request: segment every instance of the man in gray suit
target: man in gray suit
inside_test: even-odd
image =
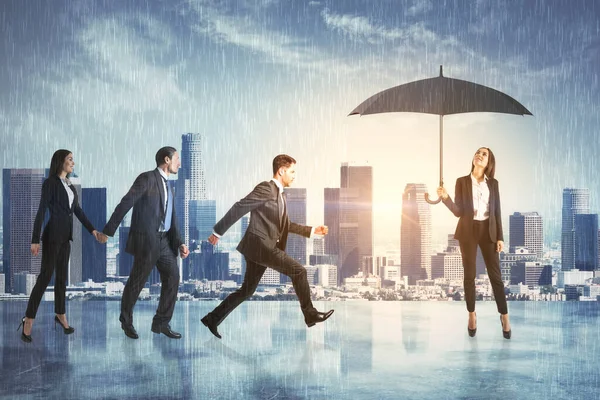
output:
[[[216,328],[235,308],[254,293],[267,267],[271,268],[290,277],[301,307],[307,326],[310,327],[329,318],[334,310],[323,313],[314,309],[310,296],[310,289],[305,268],[285,252],[288,232],[310,237],[314,234],[319,235],[326,235],[329,229],[325,226],[310,227],[296,224],[290,221],[288,217],[284,192],[284,188],[289,186],[294,181],[296,160],[290,156],[282,154],[275,157],[273,161],[273,178],[257,185],[251,193],[233,205],[223,218],[214,226],[213,233],[207,240],[215,246],[219,239],[236,221],[249,212],[251,213],[249,226],[237,249],[245,258],[247,267],[242,286],[223,300],[223,302],[201,320],[217,338],[222,338]]]

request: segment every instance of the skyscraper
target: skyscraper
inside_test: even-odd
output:
[[[315,255],[325,255],[324,237],[317,237],[313,239],[313,247],[312,254]]]
[[[290,221],[302,225],[306,225],[307,221],[307,192],[305,188],[286,188],[284,193],[286,197],[286,201],[287,211]],[[294,234],[290,234],[287,239],[286,252],[289,255],[302,265],[306,265],[306,247],[307,239],[302,236]]]
[[[515,247],[525,247],[535,254],[538,258],[542,258],[543,254],[543,224],[542,217],[536,212],[526,212],[524,213],[516,212],[509,217],[509,236],[510,244],[509,251],[513,254]]]
[[[177,174],[176,195],[176,210],[180,232],[181,236],[185,243],[190,243],[189,226],[189,219],[190,215],[189,206],[191,200],[206,200],[206,189],[204,173],[203,144],[204,146],[205,135],[198,133],[188,133],[182,135],[181,162],[181,167]]]
[[[589,189],[582,189],[564,188],[563,193],[562,220],[561,251],[561,258],[562,270],[570,270],[575,268],[575,215],[580,214],[589,214]]]
[[[409,285],[415,285],[417,280],[431,278],[431,214],[429,205],[424,198],[424,194],[428,192],[425,184],[420,184],[410,183],[406,185],[403,195],[401,226],[401,266],[403,276],[408,276]]]
[[[577,214],[575,217],[575,221],[574,225],[575,229],[575,268],[581,271],[593,271],[598,270],[598,214]]]
[[[325,226],[328,226],[328,234],[324,237],[325,247],[325,254],[334,255],[338,255],[340,250],[339,243],[339,231],[340,217],[339,213],[340,205],[340,188],[324,188],[324,222]]]
[[[39,257],[33,257],[30,252],[33,225],[40,201],[42,183],[48,172],[43,169],[3,169],[3,265],[5,277],[6,293],[12,293],[14,286],[14,275],[21,273],[39,275],[41,264],[41,248]]]
[[[339,277],[340,281],[359,272],[364,257],[373,257],[373,171],[371,166],[355,165],[343,162],[340,171],[341,176],[340,189],[340,227],[339,238],[341,273]]]
[[[98,243],[93,235],[85,234],[82,237],[82,275],[82,279],[84,282],[90,279],[95,282],[105,282],[107,273],[107,250],[106,245]],[[84,212],[92,224],[97,230],[101,230],[107,220],[107,193],[106,188],[82,188],[81,205]]]
[[[204,241],[213,233],[213,227],[216,223],[216,200],[190,200],[188,205],[189,209],[189,240]]]
[[[359,231],[358,202],[359,200],[358,189],[354,188],[340,188],[339,219],[339,246],[338,265],[339,269],[338,276],[339,284],[343,283],[344,279],[358,274],[362,266],[359,251]]]

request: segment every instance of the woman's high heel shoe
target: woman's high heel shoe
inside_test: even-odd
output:
[[[500,316],[501,323],[503,336],[506,339],[511,339],[511,330],[505,331],[504,330],[504,326],[502,318],[502,316]]]
[[[477,329],[477,328],[472,329],[468,327],[468,333],[470,337],[475,337]]]
[[[71,334],[76,330],[72,327],[65,327],[57,316],[55,314],[55,319],[54,317],[55,323],[55,329],[57,323],[60,324],[63,329],[65,334]]]
[[[30,343],[32,342],[32,338],[31,335],[27,335],[24,333],[25,321],[25,317],[23,317],[21,322],[18,328],[17,327],[17,331],[22,328],[21,339],[23,342]]]

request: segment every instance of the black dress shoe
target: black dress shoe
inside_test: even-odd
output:
[[[330,310],[324,313],[322,312],[314,312],[305,316],[305,322],[308,327],[311,327],[318,323],[324,322],[326,320],[333,314],[334,310]]]
[[[217,325],[214,320],[211,314],[210,313],[201,319],[201,321],[210,331],[213,335],[220,339],[221,339],[221,335],[219,333],[217,329]]]
[[[500,316],[501,323],[503,336],[506,339],[511,339],[511,330],[505,331],[504,332],[504,327],[502,319],[502,316]]]
[[[65,327],[60,320],[56,314],[54,319],[55,321],[55,329],[57,323],[60,324],[63,329],[65,335],[66,334],[70,334],[74,333],[75,329],[73,327],[69,326],[70,327]]]
[[[25,317],[23,317],[21,322],[18,328],[17,327],[17,331],[22,328],[21,339],[23,342],[30,343],[32,342],[32,338],[31,335],[28,335],[24,333],[25,321]]]
[[[152,332],[158,334],[162,333],[168,337],[174,339],[179,339],[183,336],[179,333],[171,330],[170,325],[158,326],[153,324],[151,328]]]
[[[121,326],[126,336],[133,339],[138,339],[139,337],[135,329],[132,324],[128,325],[122,323]]]

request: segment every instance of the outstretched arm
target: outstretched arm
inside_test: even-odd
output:
[[[306,226],[290,222],[289,228],[289,232],[292,233],[300,235],[308,238],[311,237],[314,232],[312,227],[310,226]]]
[[[111,217],[104,228],[103,233],[112,237],[124,217],[142,195],[147,191],[148,185],[148,174],[141,174],[136,179],[134,183],[126,195],[122,199],[115,209]]]
[[[92,233],[96,230],[95,229],[93,225],[86,216],[85,214],[78,203],[77,202],[74,206],[74,212],[79,221],[81,222],[88,231],[88,232]]]
[[[213,230],[219,236],[211,235],[211,237],[220,237],[236,222],[243,216],[265,203],[269,198],[271,190],[269,183],[266,181],[257,185],[247,196],[235,203],[220,221],[214,226]]]

